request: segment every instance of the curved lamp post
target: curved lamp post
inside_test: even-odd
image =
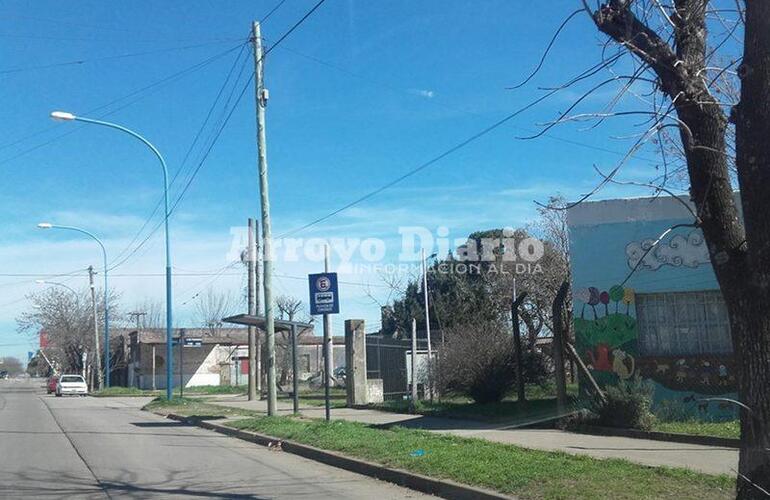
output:
[[[42,280],[34,280],[38,284],[42,284],[54,286],[58,286],[62,287],[66,289],[74,295],[76,299],[76,302],[79,302],[79,296],[76,291],[67,285],[66,284],[57,282]]]
[[[60,121],[76,121],[103,126],[115,129],[130,135],[142,142],[153,152],[160,162],[163,171],[164,185],[164,197],[165,211],[164,215],[165,235],[166,270],[166,387],[166,397],[171,400],[173,393],[173,351],[172,346],[173,338],[172,326],[173,322],[172,309],[172,263],[170,250],[169,219],[170,214],[169,209],[168,190],[169,192],[168,170],[165,160],[157,148],[140,134],[120,125],[105,121],[77,116],[71,113],[60,111],[55,111],[50,114],[52,119]]]
[[[98,243],[102,251],[103,257],[104,291],[104,319],[105,323],[104,342],[104,381],[105,387],[110,387],[110,347],[109,324],[108,284],[108,272],[107,253],[103,242],[97,237],[89,231],[73,226],[58,225],[49,223],[40,223],[36,226],[41,229],[59,229],[75,231],[87,235]]]

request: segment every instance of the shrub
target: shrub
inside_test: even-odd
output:
[[[551,375],[552,371],[549,365],[549,358],[540,352],[532,350],[525,350],[522,354],[523,368],[523,375],[526,383],[531,384],[543,385],[551,382]]]
[[[607,387],[605,391],[606,401],[597,400],[592,406],[591,410],[598,415],[598,421],[599,425],[647,430],[651,429],[654,419],[650,410],[652,393],[652,386],[638,378],[627,381],[620,381],[617,385]]]
[[[664,400],[659,403],[654,413],[655,417],[660,421],[667,422],[687,422],[693,418],[692,412],[688,410],[686,406],[678,400]]]
[[[488,403],[501,401],[511,389],[516,381],[515,344],[511,335],[504,326],[494,322],[484,322],[455,328],[447,332],[447,343],[439,352],[440,366],[435,372],[439,374],[437,385],[442,394],[459,394],[469,397],[478,403]],[[542,354],[533,352],[524,352],[523,357],[524,380],[534,383],[541,383],[548,375],[547,365]]]

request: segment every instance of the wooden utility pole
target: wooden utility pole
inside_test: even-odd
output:
[[[511,307],[512,329],[514,338],[516,362],[516,368],[517,398],[519,402],[526,401],[523,362],[523,355],[521,342],[520,323],[518,310],[528,294],[526,292],[522,293],[517,297],[515,279],[513,280],[513,291]]]
[[[256,278],[255,273],[256,263],[254,219],[248,218],[248,242],[247,257],[248,287],[247,291],[248,311],[248,315],[256,315]],[[256,327],[251,324],[248,328],[248,400],[255,400],[257,397],[256,376],[257,370],[256,361],[257,357],[256,352]]]
[[[100,389],[103,387],[103,377],[101,368],[100,347],[98,329],[98,313],[95,293],[94,274],[93,266],[89,266],[88,270],[89,276],[89,282],[91,297],[93,311],[94,333],[94,371],[96,372],[97,388]]]
[[[268,170],[266,144],[265,121],[265,109],[269,94],[264,84],[263,52],[260,25],[256,20],[253,24],[252,40],[254,52],[255,70],[255,96],[257,112],[257,131],[258,163],[263,239],[263,266],[267,363],[267,376],[268,390],[267,403],[269,416],[275,416],[277,408],[276,368],[275,365],[275,332],[272,287],[272,257],[271,228],[269,204]]]
[[[260,290],[262,290],[262,284],[260,266],[261,247],[259,235],[259,223],[255,218],[254,223],[255,251],[254,270],[255,292],[254,296],[255,314],[260,314],[265,315],[261,307],[260,294]],[[256,392],[261,398],[262,390],[263,371],[262,360],[262,342],[261,333],[257,328],[256,333]]]
[[[136,311],[134,312],[129,312],[128,315],[135,318],[136,324],[136,328],[137,332],[139,331],[141,327],[140,318],[144,316],[146,316],[147,312]]]

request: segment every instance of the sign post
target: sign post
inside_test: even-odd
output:
[[[325,250],[325,273],[309,274],[310,311],[312,315],[323,314],[324,356],[324,379],[325,401],[325,420],[330,421],[330,395],[331,363],[333,354],[331,350],[330,319],[329,314],[339,314],[339,297],[337,283],[337,274],[329,272],[328,245]]]
[[[183,349],[186,343],[186,333],[184,329],[180,330],[179,347],[179,362],[180,384],[180,398],[183,398],[184,385],[184,368]]]
[[[179,355],[180,397],[183,397],[184,385],[185,387],[184,378],[184,365],[183,360],[184,352],[184,348],[198,348],[202,347],[203,339],[201,338],[187,337],[185,329],[181,329],[179,336],[173,339],[172,343],[178,346],[179,351]],[[153,353],[153,382],[154,380],[154,351]]]

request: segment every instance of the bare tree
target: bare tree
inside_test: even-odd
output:
[[[290,321],[294,321],[295,317],[300,310],[301,312],[303,304],[301,300],[295,297],[287,295],[281,295],[276,298],[276,304],[280,313],[281,319],[287,319]]]
[[[144,314],[140,318],[140,326],[145,329],[156,328],[165,328],[165,306],[160,300],[148,298],[138,303],[137,303],[133,310]],[[134,327],[136,324],[129,324],[128,327]]]
[[[741,440],[737,490],[738,498],[766,498],[770,493],[770,297],[770,217],[766,217],[770,193],[770,0],[737,0],[733,3],[704,0],[606,0],[594,9],[584,0],[581,9],[572,13],[562,26],[584,10],[598,30],[607,36],[602,61],[551,91],[558,92],[607,69],[612,76],[591,88],[554,121],[550,122],[538,136],[560,122],[595,120],[597,125],[604,121],[624,117],[642,118],[645,127],[635,135],[632,148],[579,203],[610,183],[618,182],[619,172],[632,156],[647,145],[661,152],[662,174],[647,183],[629,183],[652,188],[656,192],[670,192],[667,186],[679,175],[689,188],[693,226],[701,229],[707,243],[713,268],[728,309],[734,352],[739,361],[738,389],[741,408]],[[617,95],[601,112],[574,113],[575,108],[595,91],[616,84],[619,88]],[[618,102],[642,104],[640,109],[618,108]],[[739,187],[742,217],[732,189]],[[739,88],[736,100],[731,98],[730,87]],[[665,152],[677,152],[673,159]]]
[[[21,362],[18,358],[14,357],[4,357],[0,359],[0,371],[4,371],[8,373],[8,375],[13,376],[22,373],[24,370],[23,366]]]
[[[27,295],[32,304],[30,310],[23,312],[17,319],[17,331],[30,336],[38,336],[41,330],[47,333],[50,345],[45,349],[46,356],[63,371],[80,373],[84,368],[82,355],[86,352],[89,365],[93,362],[95,345],[93,319],[94,317],[89,292],[83,291],[79,293],[58,288],[51,288]],[[104,329],[104,313],[103,294],[97,293],[97,316],[101,342]],[[117,293],[111,292],[108,298],[111,317],[117,321],[121,319]],[[112,349],[111,366],[118,366],[122,360],[115,357],[121,355],[122,349]]]
[[[195,312],[198,323],[204,327],[209,328],[211,335],[217,335],[223,326],[223,318],[231,315],[234,306],[234,302],[231,294],[224,292],[216,292],[213,288],[209,287],[203,295],[199,296],[195,306]]]
[[[277,336],[276,347],[278,348],[277,359],[277,364],[280,370],[280,383],[284,384],[288,382],[288,374],[291,368],[291,356],[290,347],[291,343],[290,332],[282,331]],[[276,304],[279,310],[281,319],[287,319],[290,321],[294,321],[297,315],[302,311],[303,303],[300,299],[289,295],[281,295],[276,298]]]

